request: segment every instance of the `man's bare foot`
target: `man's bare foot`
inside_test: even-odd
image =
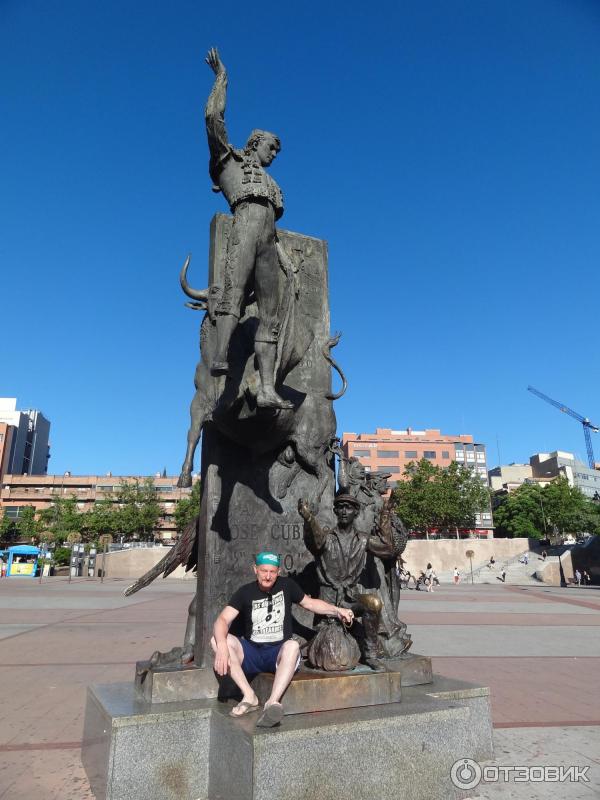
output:
[[[257,721],[257,727],[273,727],[281,722],[283,715],[283,709],[281,703],[277,702],[266,702],[263,712]]]
[[[257,711],[260,709],[260,705],[255,694],[253,698],[243,698],[237,705],[233,707],[229,714],[232,717],[240,717]]]

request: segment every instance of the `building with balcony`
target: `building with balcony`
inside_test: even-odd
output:
[[[538,453],[531,455],[529,464],[513,464],[496,466],[488,472],[490,487],[493,491],[512,492],[524,483],[536,483],[543,486],[559,477],[566,478],[570,486],[577,487],[587,497],[591,499],[600,499],[600,470],[596,468],[592,469],[586,464],[577,460],[573,454],[565,451],[554,451],[550,453]]]
[[[560,476],[565,477],[570,485],[579,489],[587,497],[591,499],[600,498],[600,471],[592,468],[575,458],[574,454],[563,451],[554,451],[550,453],[537,453],[529,457],[534,479],[546,482]]]
[[[384,472],[391,473],[390,484],[404,479],[404,471],[408,463],[419,461],[424,458],[441,467],[447,467],[454,461],[471,469],[487,485],[488,480],[485,444],[475,442],[472,434],[460,434],[456,435],[442,434],[439,429],[416,430],[411,428],[400,430],[377,428],[375,433],[342,433],[342,449],[347,458],[355,457],[363,464],[367,472]],[[492,516],[489,508],[477,515],[476,524],[477,533],[492,535]]]
[[[46,475],[50,456],[49,447],[49,439],[50,423],[40,411],[32,409],[21,411],[17,410],[17,398],[0,398],[0,477],[4,472],[16,475]]]
[[[17,519],[25,507],[32,506],[39,511],[51,506],[56,497],[72,497],[76,499],[79,510],[84,513],[98,500],[107,498],[116,502],[121,483],[131,483],[145,480],[145,476],[114,476],[110,473],[103,476],[76,476],[66,473],[62,476],[52,475],[40,476],[14,475],[8,474],[3,476],[0,486],[0,511],[10,518]],[[178,476],[162,477],[158,475],[152,478],[158,501],[165,511],[158,523],[160,538],[164,540],[177,539],[177,532],[174,517],[175,506],[179,500],[190,495],[191,489],[182,489],[177,487]]]

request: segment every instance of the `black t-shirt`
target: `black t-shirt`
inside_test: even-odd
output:
[[[291,607],[292,603],[300,603],[305,596],[305,592],[291,578],[279,577],[269,592],[262,591],[259,587],[257,581],[244,585],[235,592],[227,604],[240,612],[245,638],[257,643],[277,644],[292,637],[292,628]]]

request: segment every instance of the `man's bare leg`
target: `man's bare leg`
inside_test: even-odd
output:
[[[288,640],[283,645],[278,656],[276,670],[271,694],[265,703],[263,712],[257,721],[257,727],[272,727],[280,723],[283,716],[283,709],[280,701],[285,691],[289,685],[298,665],[299,651],[299,644],[294,640]]]
[[[270,696],[265,703],[265,707],[273,703],[280,702],[283,695],[290,683],[297,667],[300,650],[298,643],[294,640],[290,639],[283,644],[278,656],[275,676]]]
[[[228,633],[227,640],[227,644],[229,652],[229,673],[232,679],[242,693],[243,697],[241,703],[246,703],[252,706],[258,706],[258,698],[248,681],[242,669],[242,664],[244,655],[242,647],[237,637]],[[211,640],[211,646],[214,652],[216,652],[216,643],[214,637]]]

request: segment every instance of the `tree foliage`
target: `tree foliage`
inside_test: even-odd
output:
[[[399,483],[393,494],[395,509],[399,516],[410,529],[424,533],[432,528],[451,529],[455,531],[459,528],[469,528],[474,526],[476,514],[489,508],[489,492],[479,477],[466,467],[453,462],[447,469],[433,464],[425,458],[420,461],[408,464],[404,473],[406,480]]]
[[[586,498],[578,488],[570,486],[566,478],[560,477],[545,486],[535,483],[531,484],[525,483],[512,492],[505,494],[495,494],[494,522],[498,533],[509,536],[526,536],[538,539],[555,535],[561,537],[569,533],[577,534],[581,532],[600,533],[600,509],[597,504]]]
[[[84,516],[78,507],[76,496],[64,497],[59,495],[55,495],[51,505],[47,508],[42,510],[39,515],[41,522],[45,528],[53,533],[55,541],[65,541],[69,533],[82,533]]]
[[[17,520],[10,517],[8,517],[5,512],[0,520],[0,542],[5,546],[10,546],[14,544],[18,541],[19,535],[17,524]]]
[[[198,515],[200,507],[201,491],[201,484],[199,480],[193,484],[190,495],[179,500],[175,508],[174,515],[177,531],[180,532]]]
[[[116,525],[115,530],[122,534],[127,538],[138,539],[144,541],[153,540],[158,521],[164,511],[157,499],[154,484],[152,478],[147,478],[142,482],[136,479],[132,482],[121,482],[117,496],[118,508],[116,515]]]

